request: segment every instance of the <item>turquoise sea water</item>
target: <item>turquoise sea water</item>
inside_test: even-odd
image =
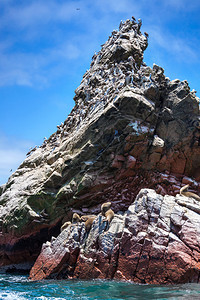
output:
[[[83,300],[94,299],[119,299],[117,300],[126,299],[142,299],[140,300],[151,299],[200,299],[200,285],[196,284],[188,284],[171,286],[139,285],[128,282],[104,281],[100,280],[86,281],[74,281],[62,280],[56,281],[52,280],[48,280],[37,282],[33,282],[29,281],[27,276],[23,275],[16,275],[0,274],[0,299],[3,300],[34,299],[43,299],[41,300],[50,299],[79,299]]]

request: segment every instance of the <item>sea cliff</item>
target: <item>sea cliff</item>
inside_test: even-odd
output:
[[[178,195],[181,187],[189,183],[191,192],[198,194],[200,175],[200,144],[199,99],[190,89],[187,81],[171,80],[165,76],[163,68],[154,64],[152,68],[143,63],[143,53],[148,45],[148,34],[141,34],[141,20],[137,21],[133,18],[120,23],[119,30],[114,31],[98,53],[93,56],[90,68],[84,75],[81,84],[75,91],[75,106],[65,121],[59,125],[56,132],[39,147],[32,149],[25,160],[0,190],[0,269],[30,268],[35,264],[30,273],[33,280],[50,277],[59,278],[106,278],[129,279],[139,282],[157,283],[199,281],[199,204],[196,199]],[[74,212],[81,216],[90,214],[97,215],[89,232],[85,232],[84,223],[72,224],[60,233],[61,225],[71,220]],[[106,226],[101,214],[101,204],[107,201],[111,202],[115,217]]]

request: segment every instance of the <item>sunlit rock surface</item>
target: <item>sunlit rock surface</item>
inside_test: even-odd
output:
[[[22,264],[32,265],[39,254],[43,243],[51,240],[52,236],[59,236],[61,224],[70,220],[74,211],[81,215],[88,214],[99,214],[101,204],[106,201],[111,201],[113,210],[116,214],[115,220],[120,211],[125,214],[130,205],[134,205],[135,198],[142,188],[150,188],[155,190],[161,197],[167,195],[175,196],[184,184],[190,184],[190,190],[198,194],[200,175],[200,141],[199,100],[193,91],[191,92],[187,81],[171,80],[165,76],[162,68],[156,65],[149,67],[143,62],[143,53],[148,44],[147,35],[141,33],[141,22],[137,22],[133,19],[120,24],[119,31],[114,31],[98,53],[93,56],[90,68],[85,74],[81,83],[75,92],[75,105],[65,122],[58,126],[57,131],[39,147],[32,150],[28,153],[26,159],[0,190],[0,266],[6,268],[17,268]],[[128,272],[120,270],[120,263],[124,269],[122,258],[116,272],[109,270],[120,278],[120,271],[127,278],[131,277]],[[198,203],[195,203],[195,215],[198,219]],[[191,203],[186,201],[189,211]],[[124,240],[125,233],[122,229]],[[75,251],[74,258],[78,255]],[[134,250],[130,255],[134,256]],[[73,275],[73,263],[71,273]]]
[[[80,223],[69,225],[57,238],[45,243],[39,256],[30,273],[31,280],[40,280],[46,278],[67,278],[90,279],[94,278],[107,279],[130,280],[140,283],[174,283],[199,282],[199,276],[200,266],[199,259],[200,219],[199,212],[196,212],[196,206],[198,203],[193,199],[177,195],[176,197],[167,195],[163,197],[150,189],[142,189],[134,202],[125,213],[115,215],[108,229],[100,214],[96,218],[88,235],[86,233],[84,224]]]

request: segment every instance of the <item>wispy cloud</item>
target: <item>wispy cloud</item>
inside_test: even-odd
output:
[[[123,13],[128,13],[130,18],[131,18],[131,13],[136,14],[140,11],[140,4],[134,1],[126,0],[120,1],[112,0],[106,1],[108,0],[97,0],[96,3],[97,6],[101,11],[109,13],[109,12],[116,13],[125,14]],[[92,0],[91,3],[89,4],[92,4]]]
[[[98,51],[100,47],[99,45],[105,42],[110,32],[118,26],[121,19],[131,18],[132,14],[137,17],[143,18],[145,22],[146,30],[150,35],[150,46],[152,46],[152,52],[157,47],[168,52],[179,60],[197,60],[199,56],[196,49],[192,46],[193,40],[191,41],[183,36],[179,37],[174,33],[166,30],[166,24],[162,23],[166,15],[174,14],[181,9],[185,12],[187,8],[197,7],[199,1],[195,0],[189,2],[185,0],[165,0],[161,1],[157,0],[148,1],[144,0],[139,1],[129,0],[123,0],[119,1],[111,0],[87,0],[83,1],[77,0],[73,1],[55,0],[33,0],[28,1],[22,0],[18,2],[10,0],[2,0],[0,3],[1,10],[0,15],[1,20],[0,25],[0,86],[11,85],[20,85],[36,87],[46,87],[55,79],[70,71],[72,63],[74,68],[81,63],[88,62],[90,52]],[[100,35],[103,31],[106,35]]]
[[[23,4],[8,6],[1,20],[1,26],[13,27],[22,28],[26,28],[30,26],[36,26],[38,27],[44,24],[49,25],[49,22],[54,21],[67,22],[73,18],[77,15],[76,7],[81,3],[78,1],[70,1],[67,3],[60,3],[57,1],[49,0],[48,3],[45,1],[22,1]]]
[[[0,134],[0,185],[6,183],[6,180],[7,182],[9,176],[16,170],[21,163],[26,158],[26,154],[31,146],[33,144],[29,141],[26,141],[14,139],[13,137],[5,137],[4,135]]]
[[[72,60],[78,59],[81,54],[80,50],[76,41],[73,42],[69,41],[57,46],[46,49],[41,50],[41,52],[28,52],[10,51],[6,45],[0,44],[0,86],[9,85],[17,85],[32,86],[37,85],[38,87],[42,87],[48,85],[49,81],[57,74],[61,75],[66,68],[63,67],[68,62]]]
[[[199,59],[199,31],[197,26],[196,36],[189,33],[199,22],[198,12],[200,11],[200,0],[154,0],[150,1],[144,0],[94,0],[28,0],[0,0],[0,87],[11,86],[9,85],[27,86],[35,88],[45,88],[55,84],[55,80],[66,78],[74,70],[76,77],[82,77],[82,69],[89,67],[90,59],[95,51],[99,50],[101,44],[105,42],[113,29],[117,29],[120,21],[129,18],[133,15],[137,18],[142,17],[144,25],[141,29],[150,33],[149,46],[153,62],[165,65],[165,58],[172,70],[179,63],[179,73],[187,78],[186,73],[196,72],[194,76],[198,79]],[[10,174],[10,169],[15,169],[25,157],[28,148],[23,141],[15,141],[3,138],[0,133],[0,177],[2,184]],[[55,105],[64,107],[64,100],[59,102],[56,95]],[[186,65],[191,65],[187,72],[184,70]],[[14,94],[11,101],[18,101]],[[192,21],[196,13],[196,24]],[[71,89],[71,81],[67,82]]]
[[[195,49],[191,41],[177,36],[170,33],[164,28],[156,26],[151,26],[153,27],[149,27],[150,40],[151,46],[155,48],[159,47],[170,53],[171,56],[175,56],[177,60],[181,61],[182,60],[186,60],[187,57],[187,62],[189,63],[198,59],[198,52],[196,47]]]
[[[194,0],[190,1],[186,0],[163,0],[164,5],[169,8],[172,7],[177,10],[189,11],[199,8],[200,6],[199,0]]]
[[[48,86],[49,83],[65,73],[70,72],[69,65],[76,60],[83,61],[87,59],[86,53],[88,48],[90,49],[96,39],[95,33],[96,27],[90,26],[92,23],[92,15],[89,23],[88,16],[92,10],[87,11],[87,5],[90,1],[83,7],[82,3],[79,1],[60,2],[52,0],[48,1],[48,6],[46,1],[22,1],[17,5],[8,5],[1,17],[0,29],[2,28],[0,35],[0,86],[13,85],[18,85],[44,87]],[[76,27],[81,21],[84,25],[83,32],[77,32]],[[81,13],[76,9],[80,8]]]

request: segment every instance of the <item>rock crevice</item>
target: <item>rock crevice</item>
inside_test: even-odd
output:
[[[41,253],[38,258],[30,273],[31,280],[38,280],[46,278],[67,278],[90,279],[92,278],[130,280],[140,283],[174,283],[199,282],[199,273],[200,269],[199,258],[200,258],[199,237],[200,219],[199,214],[178,204],[178,199],[186,198],[180,195],[164,197],[149,189],[142,189],[136,198],[135,202],[131,205],[125,213],[121,214],[116,213],[107,230],[100,214],[94,221],[88,236],[86,234],[84,225],[80,223],[69,225],[52,243],[48,242],[44,244]],[[187,197],[185,200],[192,205],[196,201]]]

